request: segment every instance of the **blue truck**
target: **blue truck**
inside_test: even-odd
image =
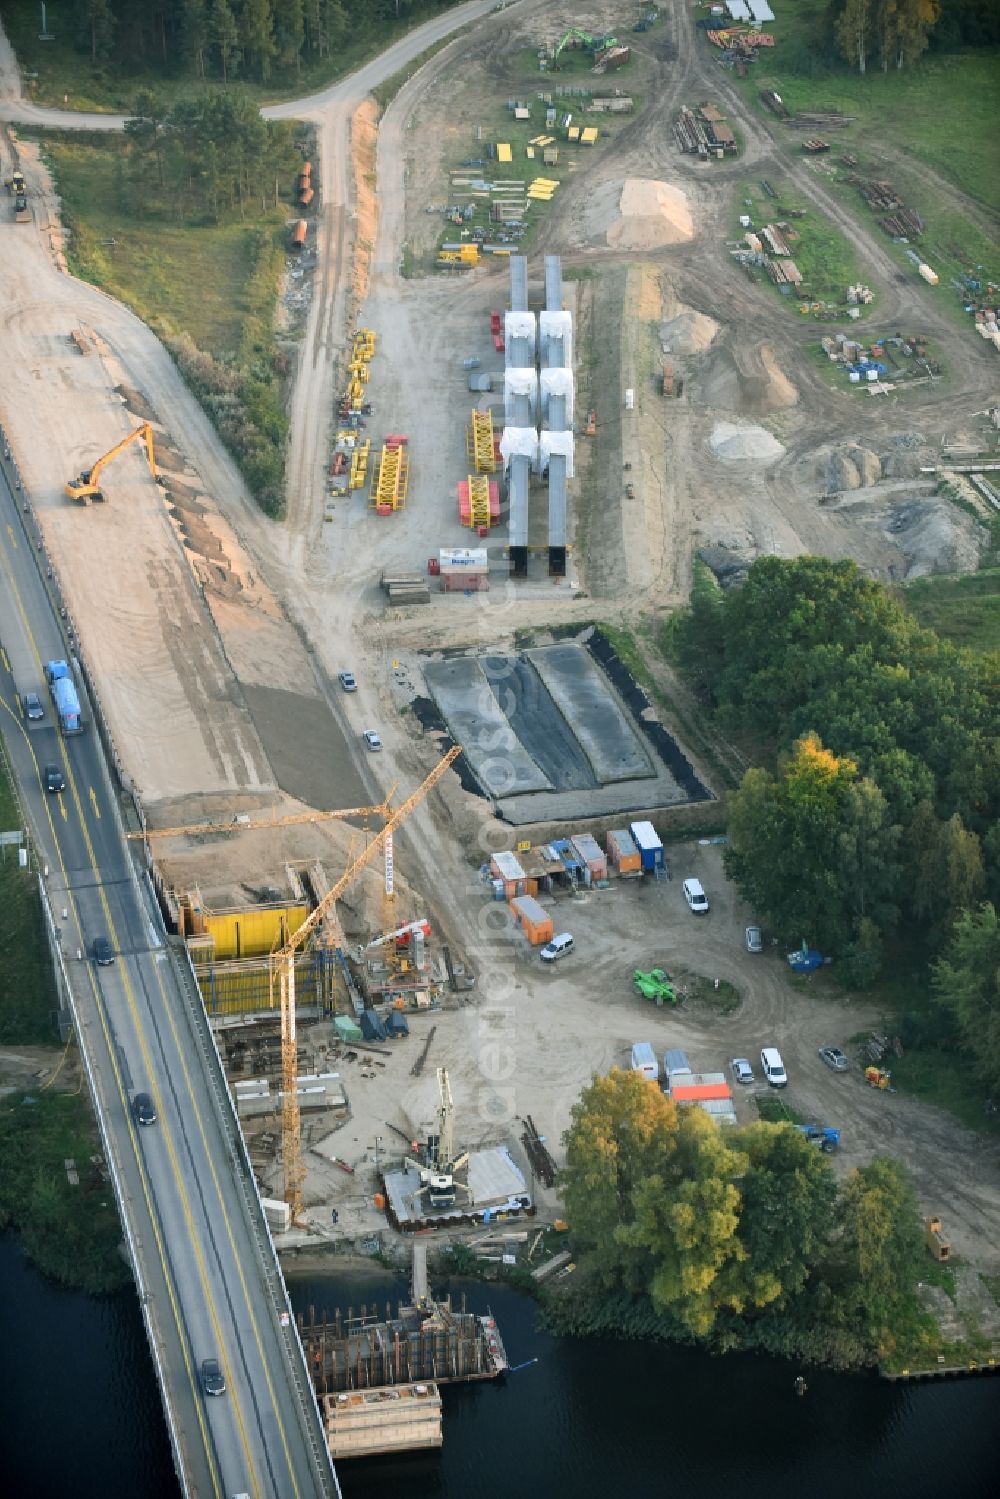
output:
[[[85,728],[79,699],[68,664],[63,660],[54,660],[45,663],[45,675],[55,707],[61,731],[66,736],[82,733]]]
[[[809,1140],[816,1145],[825,1153],[832,1153],[840,1147],[841,1133],[839,1129],[809,1123],[794,1126]]]

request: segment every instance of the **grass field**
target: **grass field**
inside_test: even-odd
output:
[[[870,281],[863,273],[861,264],[847,239],[827,220],[810,207],[804,218],[790,221],[786,235],[791,256],[805,279],[798,295],[792,288],[789,295],[782,297],[790,312],[798,313],[799,302],[805,297],[840,304],[844,302],[848,286],[857,280]],[[794,191],[783,194],[782,179],[773,175],[769,180],[778,195],[777,202],[761,193],[757,180],[747,179],[739,184],[734,205],[734,238],[741,237],[744,231],[737,224],[739,214],[750,214],[756,229],[774,219],[782,219],[782,207],[797,206]],[[799,234],[797,240],[790,237],[792,232]],[[780,295],[780,288],[774,287],[775,294]]]
[[[290,212],[284,206],[251,223],[191,224],[170,213],[139,217],[130,207],[123,177],[125,170],[125,142],[118,137],[79,138],[45,137],[44,152],[52,168],[63,203],[64,217],[73,232],[67,254],[74,272],[123,300],[157,331],[188,332],[199,346],[218,357],[238,348],[243,320],[250,310],[246,290],[255,266],[255,248],[261,225],[279,228],[286,224]]]
[[[797,0],[797,4],[780,8],[772,29],[776,43],[772,51],[764,52],[744,86],[755,100],[761,88],[775,87],[790,110],[835,110],[854,117],[851,127],[834,132],[834,148],[862,146],[883,141],[926,162],[987,207],[1000,211],[1000,175],[997,171],[996,134],[996,102],[1000,89],[1000,49],[980,49],[925,57],[909,68],[883,74],[877,66],[863,76],[849,69],[830,48],[826,26],[827,0]],[[791,144],[800,145],[799,133],[788,132]]]
[[[16,847],[0,849],[0,951],[4,955],[0,967],[0,1044],[13,1045],[55,1043],[57,1035],[53,1019],[57,1003],[45,936],[36,873],[19,867]],[[13,830],[23,826],[22,818],[3,769],[0,764],[0,830]]]
[[[27,80],[26,87],[35,103],[62,105],[66,95],[68,106],[78,111],[103,110],[114,112],[130,110],[138,91],[150,88],[166,101],[199,96],[207,87],[221,87],[221,77],[202,82],[192,77],[172,77],[154,68],[125,73],[113,66],[91,64],[89,56],[74,46],[78,6],[74,0],[46,0],[47,25],[55,40],[47,43],[39,42],[39,0],[2,0],[3,23]],[[391,23],[379,22],[377,32],[358,29],[349,40],[326,57],[303,65],[298,71],[276,71],[265,85],[256,77],[236,75],[237,86],[263,103],[305,97],[350,74],[408,32],[452,6],[426,0],[415,14]]]
[[[979,651],[1000,651],[1000,569],[989,570],[953,577],[920,578],[898,591],[897,597],[921,624],[959,645]]]

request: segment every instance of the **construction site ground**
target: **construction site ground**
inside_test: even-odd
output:
[[[261,517],[205,417],[156,338],[121,306],[65,274],[57,203],[35,148],[22,146],[33,226],[3,222],[1,413],[126,773],[156,823],[173,824],[257,809],[377,803],[395,782],[405,796],[440,754],[409,708],[417,653],[514,648],[521,632],[602,619],[627,626],[683,604],[700,550],[737,572],[759,554],[848,556],[878,579],[974,566],[981,540],[974,518],[936,496],[918,470],[947,444],[979,446],[984,411],[996,401],[995,355],[900,269],[869,225],[755,114],[695,36],[694,11],[675,6],[641,44],[650,51],[643,108],[561,186],[532,245],[531,276],[538,287],[542,251],[561,254],[575,330],[578,414],[597,409],[596,439],[578,438],[569,577],[509,585],[498,568],[502,534],[488,539],[498,565],[489,594],[433,594],[429,606],[387,611],[378,580],[384,567],[422,571],[440,547],[475,541],[459,524],[454,486],[467,474],[464,427],[471,404],[461,360],[474,355],[496,370],[488,312],[506,306],[505,264],[454,277],[401,278],[404,249],[427,238],[426,204],[445,202],[439,113],[472,138],[480,99],[518,92],[526,51],[565,29],[566,10],[525,0],[459,36],[401,89],[378,129],[378,219],[351,220],[351,118],[365,91],[355,80],[306,101],[322,145],[323,226],[291,410],[288,524]],[[519,1137],[506,1116],[532,1114],[558,1161],[571,1106],[592,1074],[625,1061],[633,1040],[686,1046],[694,1064],[715,1068],[776,1043],[788,1064],[790,1105],[844,1131],[838,1171],[888,1148],[911,1166],[923,1210],[940,1214],[957,1253],[996,1274],[1000,1241],[1000,1146],[930,1107],[827,1072],[815,1054],[879,1018],[820,982],[794,985],[779,952],[745,953],[743,910],[712,847],[674,848],[672,879],[559,900],[557,929],[573,930],[578,951],[552,972],[495,925],[502,915],[477,876],[480,863],[517,836],[451,774],[400,834],[397,857],[418,915],[428,914],[478,980],[474,991],[443,1013],[413,1017],[412,1033],[362,1079],[360,1063],[341,1064],[353,1114],[341,1134],[354,1179],[310,1157],[314,1223],[352,1238],[385,1227],[371,1203],[375,1138],[433,1119],[436,1066],[449,1066],[461,1143]],[[734,184],[749,172],[779,181],[851,239],[879,301],[872,326],[925,332],[949,372],[948,383],[878,398],[832,387],[814,357],[822,328],[747,278],[726,253]],[[405,510],[379,520],[356,493],[323,521],[334,380],[353,324],[376,329],[370,433],[410,436],[411,485]],[[347,862],[351,833],[325,826],[201,841],[185,853],[182,877],[207,889],[259,889],[301,857]],[[743,1002],[734,1015],[653,1009],[631,989],[630,969],[658,965],[733,982]],[[64,499],[61,486],[148,414],[164,449],[165,488],[155,487],[134,448],[107,474],[108,505],[79,510]],[[675,149],[669,124],[681,101],[713,97],[745,140],[740,159],[703,169]],[[617,208],[626,182],[645,183],[636,201],[691,215],[692,239],[648,213],[624,228]],[[701,877],[713,904],[708,919],[693,918],[679,891],[686,874]],[[359,304],[351,232],[374,243],[367,297]],[[618,7],[586,4],[571,20],[594,30],[624,24]],[[656,384],[664,358],[684,377],[682,397],[665,401]],[[423,1075],[409,1075],[428,1024],[438,1025]],[[0,47],[0,95],[16,97],[9,53]],[[340,693],[336,672],[354,670],[358,692]],[[368,755],[360,736],[374,727],[384,752]],[[92,352],[69,341],[82,328]],[[396,48],[386,73],[407,62]]]

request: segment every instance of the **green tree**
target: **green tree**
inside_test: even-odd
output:
[[[266,82],[270,76],[272,62],[277,50],[274,37],[274,20],[271,7],[271,0],[244,0],[242,22],[244,39],[247,50],[258,66],[262,81]]]
[[[871,0],[847,0],[835,23],[834,32],[838,48],[848,63],[857,65],[860,73],[864,75],[871,41],[872,19]]]
[[[135,181],[144,185],[147,175],[146,162],[151,156],[155,164],[158,185],[162,189],[164,185],[164,145],[163,130],[165,119],[163,108],[153,92],[149,90],[141,90],[136,97],[132,118],[126,119],[124,131],[133,148],[133,154],[139,159],[139,169],[134,175]]]
[[[275,14],[275,40],[280,61],[283,66],[288,67],[294,65],[296,70],[300,69],[305,36],[304,0],[281,0]]]
[[[78,23],[81,36],[89,47],[92,64],[104,60],[109,57],[112,51],[117,22],[109,0],[79,0],[78,11]]]
[[[729,805],[729,843],[725,856],[726,868],[752,906],[790,940],[801,937],[834,952],[859,936],[861,920],[867,918],[881,928],[894,918],[892,898],[896,877],[894,855],[899,830],[888,824],[884,799],[876,785],[859,776],[855,762],[827,751],[816,735],[805,735],[782,761],[776,776],[758,768],[748,771]]]
[[[969,1057],[973,1073],[991,1096],[1000,1096],[1000,927],[995,906],[986,902],[978,910],[965,912],[955,924],[952,937],[942,957],[934,965],[932,971],[932,989],[938,1002],[953,1013]]]
[[[737,1141],[748,1157],[748,1166],[740,1181],[742,1201],[737,1234],[746,1252],[746,1264],[754,1283],[753,1302],[757,1305],[785,1305],[800,1293],[814,1264],[822,1257],[835,1224],[836,1182],[825,1155],[797,1129],[761,1123],[742,1128]]]
[[[206,0],[183,0],[181,19],[182,45],[185,57],[192,63],[199,78],[204,78],[206,70],[205,60],[207,50],[210,44],[212,32]]]
[[[218,49],[223,80],[228,83],[230,72],[235,72],[238,55],[240,39],[239,29],[228,0],[213,0],[211,16],[211,34],[213,42]]]
[[[966,829],[958,812],[946,821],[938,819],[930,802],[924,801],[917,806],[905,834],[903,866],[906,872],[907,903],[915,918],[940,934],[947,934],[960,914],[974,906],[984,893],[985,875],[981,844],[977,836]]]
[[[856,1326],[867,1329],[875,1347],[892,1347],[892,1324],[897,1311],[911,1299],[925,1251],[918,1203],[907,1172],[901,1161],[879,1156],[868,1165],[851,1171],[841,1193],[837,1211],[842,1231],[830,1258],[834,1271],[834,1289],[844,1313]]]

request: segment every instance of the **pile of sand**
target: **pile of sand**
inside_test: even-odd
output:
[[[685,193],[658,180],[642,178],[628,178],[605,183],[594,192],[584,210],[585,229],[588,237],[618,249],[644,251],[691,241],[694,236],[694,225]]]
[[[780,364],[772,348],[763,344],[760,349],[761,360],[767,377],[767,385],[761,404],[764,409],[776,410],[797,404],[798,400],[797,390]]]
[[[718,333],[720,325],[707,315],[692,310],[680,314],[660,326],[660,338],[665,351],[683,355],[698,354],[708,348]]]
[[[743,462],[764,463],[773,462],[785,453],[785,447],[765,429],[760,426],[719,421],[713,428],[709,442],[710,449],[714,456],[725,462]]]

